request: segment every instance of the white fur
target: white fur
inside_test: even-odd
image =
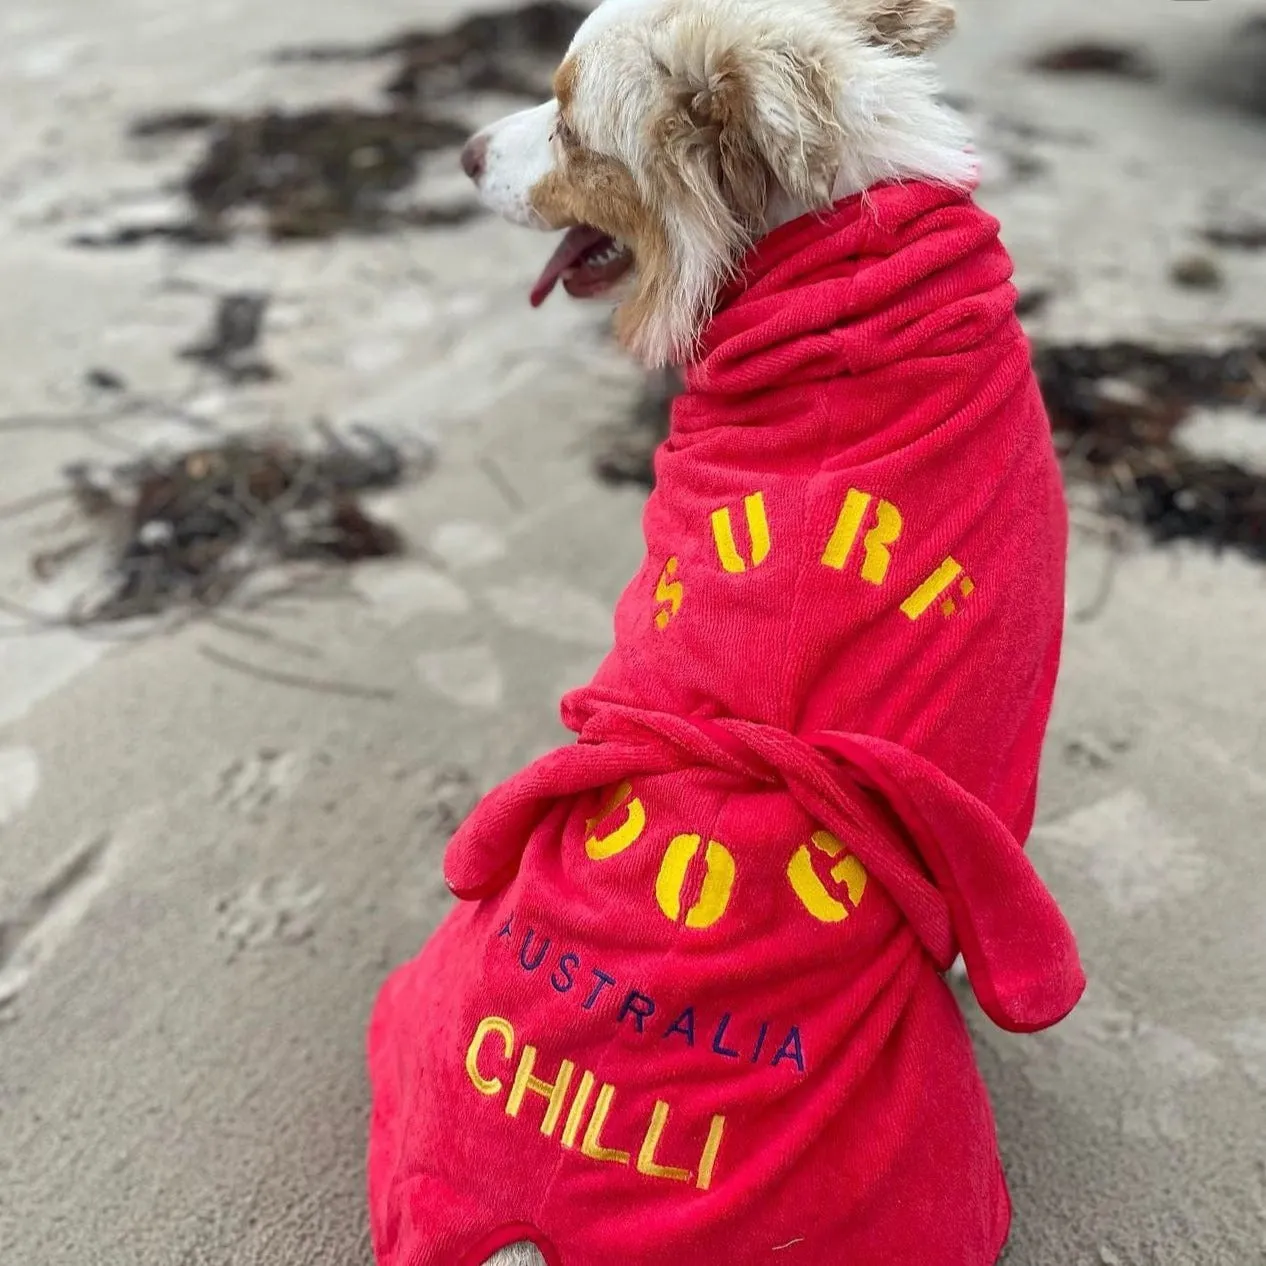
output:
[[[480,198],[486,206],[508,221],[526,227],[541,229],[547,227],[532,209],[528,194],[551,171],[553,160],[549,139],[558,115],[557,101],[550,102],[509,116],[479,135],[487,144],[486,166],[479,183]]]
[[[621,161],[644,187],[653,157],[646,121],[654,116],[669,80],[708,84],[710,71],[730,48],[746,51],[759,67],[756,96],[762,126],[793,143],[814,120],[798,117],[792,76],[797,65],[810,65],[834,87],[834,124],[842,138],[832,196],[836,201],[886,180],[923,179],[962,188],[971,185],[977,168],[963,121],[937,98],[938,83],[929,62],[873,41],[875,16],[899,6],[885,0],[607,0],[582,24],[571,49],[582,67],[572,114],[574,128],[585,147]],[[684,207],[667,209],[679,292],[654,317],[636,349],[649,363],[663,363],[687,351],[714,297],[748,240],[738,240],[735,228]],[[531,206],[532,190],[558,161],[553,136],[559,109],[554,101],[499,121],[480,134],[488,150],[479,193],[487,206],[516,224],[547,228]],[[763,232],[811,210],[802,200],[776,190],[765,212]]]
[[[888,0],[605,0],[582,25],[570,49],[582,68],[571,120],[584,146],[622,162],[642,184],[654,164],[646,121],[654,116],[669,78],[707,84],[710,70],[728,49],[755,50],[761,71],[756,96],[763,126],[793,139],[811,121],[797,117],[791,75],[798,64],[811,64],[834,86],[834,122],[843,138],[832,195],[836,201],[885,180],[922,179],[966,188],[977,171],[964,122],[937,98],[938,83],[929,62],[873,41],[875,15],[901,7]],[[651,364],[686,354],[716,292],[750,240],[737,240],[733,226],[694,217],[686,206],[668,211],[678,293],[655,315],[636,350]],[[532,190],[558,161],[552,136],[559,117],[556,101],[502,119],[480,134],[488,150],[479,192],[486,206],[514,223],[545,229],[531,202]],[[776,190],[766,210],[763,232],[809,211],[803,201]]]
[[[485,1266],[545,1266],[544,1259],[536,1248],[528,1243],[518,1243],[500,1251],[485,1263]]]

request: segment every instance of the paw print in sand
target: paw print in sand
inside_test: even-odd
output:
[[[319,908],[324,897],[324,887],[318,884],[309,884],[294,875],[286,877],[268,877],[250,884],[240,892],[221,898],[215,906],[218,918],[217,939],[229,943],[232,954],[277,945],[294,945],[307,940],[316,930]]]
[[[239,813],[249,814],[261,811],[276,801],[288,798],[306,772],[307,761],[301,753],[264,748],[253,757],[234,759],[219,772],[213,794],[215,801]]]

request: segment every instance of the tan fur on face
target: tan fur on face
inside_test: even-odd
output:
[[[554,84],[559,107],[559,164],[530,194],[534,211],[553,228],[588,224],[632,247],[637,263],[632,293],[618,310],[616,328],[623,344],[648,360],[685,359],[693,348],[673,329],[665,333],[666,320],[695,332],[736,260],[757,236],[772,195],[778,190],[812,208],[829,205],[841,140],[825,72],[781,41],[750,48],[715,48],[706,27],[701,24],[688,31],[675,64],[662,64],[659,104],[644,123],[650,141],[645,167],[635,174],[625,163],[587,148],[576,115],[584,80],[581,62],[572,56],[561,65]],[[673,245],[684,235],[692,240],[694,259],[701,245],[712,253],[692,286],[683,284],[683,261]],[[778,102],[776,111],[762,105],[762,96]]]
[[[580,77],[580,61],[571,56],[563,62],[554,78],[554,90],[559,109],[558,145],[562,156],[559,165],[531,192],[532,205],[545,222],[556,229],[588,224],[633,248],[638,267],[634,293],[618,310],[616,322],[617,336],[630,348],[638,345],[637,330],[643,326],[662,289],[671,284],[671,258],[663,216],[656,215],[630,169],[619,160],[590,150],[581,143],[571,116]]]
[[[634,292],[617,312],[616,329],[621,342],[635,351],[640,347],[639,335],[667,289],[674,285],[671,255],[664,218],[652,211],[628,168],[617,160],[586,150],[572,139],[563,143],[563,159],[558,168],[535,187],[532,194],[533,207],[549,226],[562,229],[578,225],[589,225],[632,247],[638,264]]]
[[[565,114],[572,104],[579,75],[579,61],[574,57],[567,57],[554,75],[553,90],[561,112]]]

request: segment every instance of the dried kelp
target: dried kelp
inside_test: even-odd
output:
[[[226,600],[251,575],[264,567],[302,559],[348,563],[400,553],[403,541],[393,527],[374,518],[360,501],[363,494],[400,484],[411,466],[399,448],[378,433],[360,426],[344,437],[325,427],[320,446],[304,447],[284,440],[241,437],[163,458],[148,458],[101,473],[80,465],[66,471],[72,494],[81,511],[108,535],[112,557],[105,595],[71,614],[71,622],[88,624],[148,616],[182,606],[213,606]]]
[[[1202,235],[1211,245],[1228,250],[1249,251],[1266,250],[1266,220],[1256,219],[1248,219],[1235,222],[1213,225],[1202,230]]]
[[[1205,457],[1183,449],[1178,429],[1196,406],[1233,406],[1261,414],[1266,428],[1266,335],[1219,352],[1196,349],[1167,350],[1124,341],[1098,346],[1074,344],[1040,347],[1034,359],[1056,438],[1072,477],[1088,477],[1104,489],[1107,508],[1140,525],[1156,540],[1197,539],[1219,548],[1234,547],[1258,559],[1266,559],[1266,477],[1235,462]]]
[[[676,370],[662,370],[648,376],[628,419],[607,428],[601,436],[594,460],[594,469],[599,478],[612,485],[630,484],[650,490],[654,485],[654,454],[668,434],[672,402],[683,388],[680,376]]]
[[[344,232],[373,233],[396,228],[431,228],[459,224],[480,213],[473,199],[453,206],[422,205],[407,196],[419,178],[424,156],[463,144],[471,130],[469,124],[437,110],[437,103],[451,104],[465,93],[495,91],[537,98],[548,95],[551,76],[587,11],[557,0],[475,15],[441,31],[410,31],[373,44],[292,49],[277,55],[281,61],[395,60],[382,88],[389,104],[379,109],[339,105],[296,111],[272,110],[252,115],[221,114],[193,107],[165,110],[134,121],[131,136],[149,141],[204,132],[205,148],[182,183],[191,214],[168,223],[125,224],[74,239],[80,246],[126,247],[157,239],[193,246],[222,243],[240,226],[242,211],[259,210],[267,234],[275,240],[320,239]]]
[[[1052,48],[1032,58],[1028,63],[1030,68],[1044,73],[1105,75],[1144,80],[1154,79],[1157,75],[1156,68],[1140,50],[1131,46],[1106,43],[1089,40],[1081,40]]]
[[[221,294],[217,301],[210,331],[201,341],[180,350],[181,359],[193,361],[216,372],[233,385],[269,381],[276,377],[276,371],[258,352],[269,295],[255,292]]]
[[[279,112],[228,120],[216,127],[205,152],[185,181],[185,190],[201,221],[216,224],[234,209],[254,205],[263,209],[269,234],[275,238],[319,238],[347,230],[375,231],[401,223],[402,211],[391,200],[411,186],[417,177],[419,160],[427,153],[461,144],[470,130],[462,124],[401,109],[369,111],[351,107],[332,107],[290,114]]]
[[[552,0],[489,11],[467,17],[446,30],[412,30],[372,43],[312,45],[281,50],[276,59],[283,62],[355,62],[394,58],[400,63],[384,87],[389,95],[415,103],[433,101],[463,93],[494,92],[538,98],[548,96],[551,76],[588,12],[578,5]]]

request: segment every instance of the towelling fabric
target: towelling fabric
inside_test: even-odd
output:
[[[1066,522],[1060,480],[995,222],[963,196],[923,185],[880,188],[774,233],[755,250],[712,321],[675,412],[645,515],[646,562],[617,607],[615,647],[591,685],[566,698],[562,716],[579,741],[540,760],[486,798],[450,844],[445,873],[461,903],[418,957],[385,984],[370,1026],[374,1105],[369,1160],[373,1237],[380,1266],[475,1266],[512,1239],[533,1239],[554,1266],[671,1266],[699,1262],[820,1266],[993,1266],[1008,1235],[1009,1209],[990,1108],[958,1007],[941,975],[961,948],[980,1005],[1004,1029],[1039,1030],[1072,1009],[1085,984],[1070,930],[1024,854],[1061,639]]]

